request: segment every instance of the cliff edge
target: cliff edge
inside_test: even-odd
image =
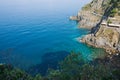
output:
[[[79,41],[87,44],[98,48],[102,48],[106,49],[106,51],[110,53],[111,55],[111,53],[115,53],[120,52],[120,0],[93,0],[92,2],[83,7],[81,11],[79,11],[77,16],[75,17],[76,16],[72,17],[69,17],[73,20],[76,20],[78,23],[80,28],[87,28],[91,29],[91,33],[88,34],[81,38]]]

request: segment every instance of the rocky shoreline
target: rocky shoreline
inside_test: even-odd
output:
[[[79,41],[87,44],[98,48],[102,48],[106,50],[106,52],[108,52],[110,54],[115,53],[119,53],[120,49],[119,46],[120,34],[119,36],[120,32],[119,34],[115,28],[111,28],[107,26],[101,26],[97,33],[95,34],[88,34],[84,36],[84,37],[79,40]]]
[[[99,48],[103,48],[104,49],[110,54],[119,53],[120,51],[120,21],[119,16],[115,17],[114,18],[114,19],[109,17],[108,12],[110,12],[111,8],[112,7],[105,4],[110,4],[109,0],[93,0],[92,2],[83,7],[81,11],[79,11],[76,17],[74,16],[75,17],[70,17],[71,20],[75,20],[77,21],[79,25],[78,27],[81,28],[86,28],[91,30],[91,33],[88,34],[84,36],[80,39],[78,40],[81,42],[89,45],[92,46]],[[113,22],[112,24],[110,21],[110,20]]]

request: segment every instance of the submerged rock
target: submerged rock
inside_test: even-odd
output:
[[[52,69],[57,69],[58,67],[59,62],[63,60],[64,60],[65,57],[69,54],[71,54],[69,52],[65,51],[56,51],[58,52],[53,52],[45,53],[42,57],[42,62],[39,64],[34,65],[30,67],[27,71],[29,73],[34,75],[40,73],[40,74],[45,76],[47,72],[47,71],[49,68]]]

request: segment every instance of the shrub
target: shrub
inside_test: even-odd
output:
[[[82,7],[82,10],[86,10],[90,9],[91,5],[89,4],[85,5],[87,6]]]
[[[113,22],[109,19],[107,22],[109,24]]]

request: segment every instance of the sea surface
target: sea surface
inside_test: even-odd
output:
[[[77,38],[80,37],[84,36],[85,34],[89,33],[89,30],[85,29],[80,29],[77,27],[77,23],[74,21],[70,21],[69,18],[72,15],[77,15],[77,12],[86,4],[92,0],[0,0],[0,63],[8,63],[21,68],[28,68],[34,66],[32,65],[37,65],[41,64],[44,67],[41,63],[47,65],[50,60],[51,62],[49,64],[55,64],[52,61],[60,60],[61,60],[68,54],[73,51],[77,53],[82,53],[84,59],[89,60],[93,59],[97,56],[101,56],[102,51],[104,50],[94,48],[86,45],[77,41]]]

